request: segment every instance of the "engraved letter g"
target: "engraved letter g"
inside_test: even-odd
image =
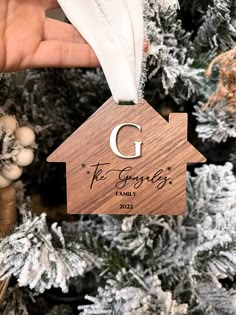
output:
[[[126,126],[132,126],[136,128],[141,132],[142,130],[141,126],[131,123],[126,123],[116,126],[112,131],[110,137],[110,145],[113,152],[119,157],[126,159],[132,159],[140,157],[142,153],[141,152],[142,142],[134,142],[135,148],[135,154],[132,156],[127,156],[122,154],[119,150],[117,144],[118,132],[119,134],[120,129]]]

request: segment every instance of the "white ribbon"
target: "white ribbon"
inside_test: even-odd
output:
[[[58,0],[61,7],[70,21],[78,30],[94,50],[100,62],[114,98],[115,102],[120,103],[132,102],[137,104],[139,100],[139,93],[143,55],[144,36],[143,9],[143,5],[142,0]]]

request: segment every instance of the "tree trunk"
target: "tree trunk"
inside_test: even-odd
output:
[[[10,234],[12,231],[15,225],[16,221],[16,192],[14,187],[13,186],[9,186],[9,187],[2,189],[0,189],[0,237],[4,237]],[[3,300],[8,287],[9,279],[6,280],[0,283],[0,304]]]

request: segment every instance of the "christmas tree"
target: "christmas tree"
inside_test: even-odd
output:
[[[101,69],[40,69],[0,75],[0,169],[16,160],[16,153],[20,149],[13,135],[5,131],[1,118],[13,114],[20,123],[34,129],[36,136],[36,144],[31,144],[35,157],[33,164],[24,169],[22,180],[14,183],[17,194],[17,223],[13,233],[0,239],[0,281],[10,284],[0,308],[0,314],[31,315],[76,314],[89,315],[182,315],[186,314],[203,315],[236,315],[236,176],[235,172],[236,158],[235,63],[236,15],[236,0],[221,1],[217,0],[192,1],[148,0],[145,4],[146,31],[150,44],[147,60],[147,80],[144,92],[146,100],[166,119],[171,112],[187,112],[189,116],[189,139],[207,158],[208,162],[203,166],[189,167],[187,178],[187,203],[185,216],[130,216],[84,215],[70,216],[66,214],[65,177],[65,165],[47,164],[46,158],[52,152],[102,104],[109,98],[110,92]]]

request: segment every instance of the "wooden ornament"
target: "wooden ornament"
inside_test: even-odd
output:
[[[98,110],[59,147],[48,158],[48,162],[65,162],[67,178],[67,195],[68,213],[73,214],[166,214],[179,215],[184,213],[186,202],[186,166],[187,162],[202,163],[206,161],[205,157],[187,141],[187,114],[177,113],[169,114],[169,123],[144,100],[136,105],[117,105],[111,98]]]
[[[16,223],[16,192],[14,187],[13,186],[9,186],[9,187],[2,189],[0,189],[0,237],[5,237],[11,233]],[[3,300],[8,286],[9,280],[8,278],[7,280],[0,282],[0,304]]]

